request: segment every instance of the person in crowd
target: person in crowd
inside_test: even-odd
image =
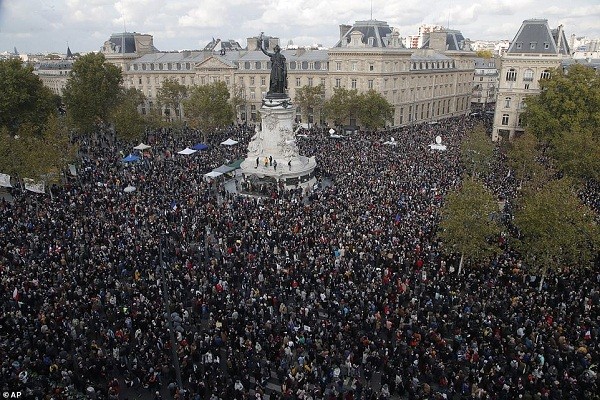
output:
[[[152,144],[151,152],[139,162],[125,167],[118,152],[131,144],[79,137],[79,176],[53,189],[53,197],[12,190],[12,201],[0,200],[0,355],[0,381],[8,387],[27,390],[27,398],[51,399],[84,398],[111,399],[137,389],[148,398],[211,399],[480,399],[588,399],[599,392],[595,367],[599,360],[599,269],[574,269],[561,275],[549,274],[542,292],[537,290],[537,279],[504,242],[499,257],[457,276],[458,258],[443,255],[437,231],[444,196],[461,182],[460,138],[481,119],[459,117],[428,125],[360,133],[340,142],[316,127],[299,142],[301,154],[317,156],[319,186],[313,191],[272,187],[268,196],[223,195],[202,177],[227,157],[243,158],[254,128],[238,125],[211,137],[211,150],[180,158],[175,152],[201,139],[201,133],[192,131],[176,136],[168,129],[148,131],[143,141]],[[499,165],[485,181],[498,195],[510,200],[517,188],[498,156]],[[183,388],[177,382],[164,301],[169,305]],[[581,195],[590,206],[600,206],[599,188],[590,184]],[[440,134],[449,151],[437,152],[427,147]],[[227,151],[217,144],[228,137],[236,137],[241,143]],[[391,136],[396,139],[396,147],[382,144]],[[133,193],[122,190],[130,184],[137,188]]]

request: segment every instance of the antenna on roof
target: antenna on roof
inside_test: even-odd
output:
[[[370,19],[373,20],[373,0],[371,0],[370,5]]]
[[[447,24],[447,28],[449,31],[450,27],[451,10],[452,5],[452,1],[450,0],[449,3],[448,11]]]

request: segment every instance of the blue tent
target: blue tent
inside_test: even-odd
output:
[[[129,155],[121,160],[124,162],[132,162],[137,161],[141,158],[140,157],[130,154]]]
[[[192,148],[192,149],[197,150],[204,151],[202,150],[207,150],[209,148],[208,145],[201,143],[196,143]]]

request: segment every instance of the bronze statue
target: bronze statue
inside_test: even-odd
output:
[[[285,89],[287,89],[287,70],[286,57],[281,53],[281,49],[278,44],[273,48],[274,52],[270,53],[265,50],[263,46],[263,36],[261,32],[259,40],[259,45],[262,52],[266,55],[270,57],[271,62],[270,85],[267,97],[284,97],[279,95],[285,94]]]

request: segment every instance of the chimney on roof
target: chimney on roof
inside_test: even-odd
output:
[[[249,37],[251,38],[247,38],[247,50],[250,51],[255,51],[259,50],[259,38],[257,37]]]
[[[435,50],[439,52],[443,52],[447,50],[446,41],[447,43],[447,35],[446,31],[435,30],[429,33],[429,43],[428,48]]]
[[[559,54],[561,53],[561,49],[563,45],[562,41],[563,31],[563,26],[562,24],[558,26],[557,35],[557,53]]]
[[[268,44],[268,50],[269,48],[272,52],[272,49],[274,49],[276,45],[279,45],[279,38],[275,37],[269,37]]]

